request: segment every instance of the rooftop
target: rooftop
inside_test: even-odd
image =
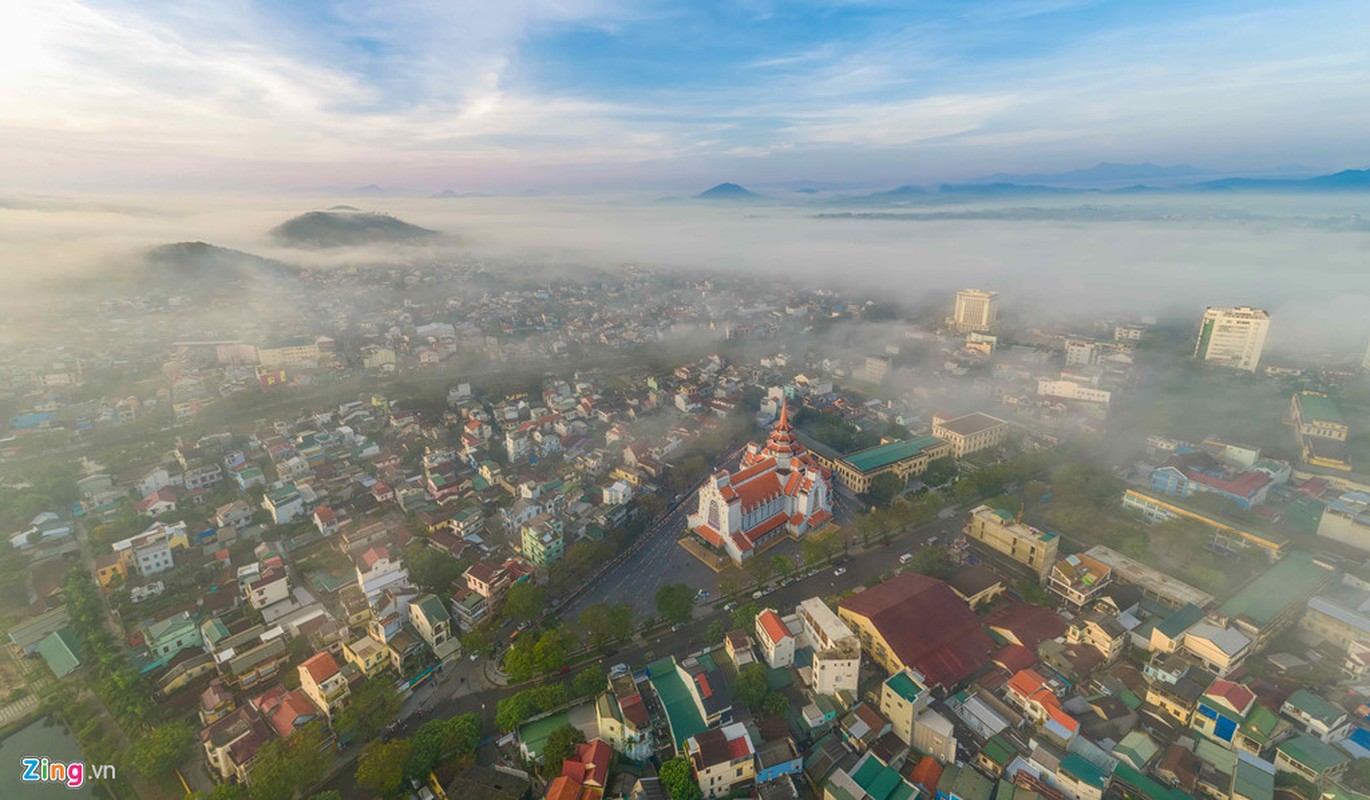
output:
[[[1311,555],[1305,552],[1296,551],[1290,553],[1264,573],[1250,582],[1235,595],[1220,606],[1219,610],[1230,617],[1244,619],[1262,628],[1271,623],[1291,607],[1301,602],[1318,587],[1321,581],[1330,575],[1328,568],[1317,563]]]
[[[1007,424],[1005,421],[981,412],[975,412],[944,421],[937,426],[957,435],[968,436],[1001,425]]]
[[[942,440],[932,437],[923,437],[914,440],[895,442],[877,446],[846,456],[843,460],[859,472],[870,472],[919,455],[928,449],[942,443]]]
[[[1325,395],[1312,392],[1299,392],[1295,397],[1300,409],[1300,416],[1305,422],[1314,420],[1336,424],[1345,425],[1345,420],[1337,404]]]

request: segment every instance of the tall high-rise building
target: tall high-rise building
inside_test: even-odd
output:
[[[1370,347],[1368,347],[1363,359],[1361,367],[1363,371],[1370,372]]]
[[[1195,349],[1195,356],[1210,363],[1253,372],[1257,369],[1269,326],[1269,314],[1265,311],[1246,306],[1238,307],[1211,307],[1207,308],[1203,317]]]
[[[950,322],[957,331],[989,331],[994,328],[997,317],[998,293],[974,289],[966,289],[956,292],[954,314]]]

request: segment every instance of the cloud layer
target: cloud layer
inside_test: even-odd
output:
[[[1370,26],[1370,7],[1362,3],[1106,2],[1023,0],[963,4],[857,1],[674,3],[622,0],[326,2],[51,0],[10,4],[0,15],[0,150],[10,188],[240,190],[377,183],[487,190],[679,187],[730,179],[758,182],[798,179],[882,182],[953,179],[995,171],[1071,167],[1098,160],[1186,161],[1223,170],[1270,168],[1293,162],[1326,169],[1365,163],[1363,132],[1370,123],[1370,56],[1360,33]]]

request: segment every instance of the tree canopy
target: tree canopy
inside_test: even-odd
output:
[[[385,797],[393,797],[398,795],[403,786],[407,764],[409,764],[412,752],[412,742],[406,738],[389,742],[377,740],[369,741],[359,754],[355,775],[357,783]]]
[[[659,613],[669,621],[679,623],[688,621],[692,615],[695,592],[683,584],[672,584],[661,587],[657,592],[655,597],[656,607]]]
[[[560,774],[564,760],[574,755],[575,751],[575,745],[586,741],[584,734],[577,728],[567,723],[551,731],[544,746],[542,757],[542,771],[545,777],[552,778]]]

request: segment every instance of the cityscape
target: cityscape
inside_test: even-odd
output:
[[[1365,162],[1368,9],[1355,4],[1030,2],[936,3],[367,2],[180,4],[63,0],[2,10],[6,75],[0,95],[0,530],[0,799],[229,800],[1370,800],[1370,171]]]

